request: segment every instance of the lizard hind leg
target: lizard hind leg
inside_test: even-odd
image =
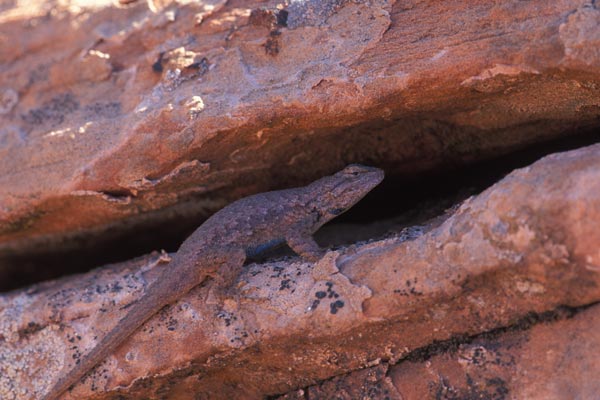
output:
[[[286,237],[286,241],[289,247],[296,253],[302,257],[310,261],[315,262],[317,261],[325,254],[326,250],[321,248],[315,241],[310,234],[306,234],[298,231],[293,231]]]
[[[242,270],[246,257],[245,249],[239,248],[227,248],[229,249],[224,249],[210,258],[209,262],[213,265],[212,272],[208,274],[214,281],[213,288],[219,293],[225,295],[229,294],[233,291],[233,287]]]

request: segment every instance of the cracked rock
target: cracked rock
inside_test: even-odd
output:
[[[237,281],[237,296],[220,305],[211,292],[211,283],[196,288],[174,304],[160,311],[68,394],[65,398],[107,397],[117,394],[129,399],[168,393],[168,398],[185,398],[185,392],[198,392],[209,398],[248,396],[253,397],[285,393],[328,378],[377,364],[382,360],[395,363],[414,350],[459,336],[471,336],[509,325],[531,313],[545,313],[561,306],[580,307],[600,301],[600,232],[596,227],[600,216],[600,144],[569,152],[551,155],[526,168],[517,170],[479,195],[467,200],[439,226],[411,240],[393,237],[331,251],[314,266],[295,258],[250,265]],[[7,399],[34,398],[99,340],[168,265],[166,257],[154,254],[126,263],[109,266],[85,274],[2,295],[0,376],[11,376],[0,382],[0,396]]]

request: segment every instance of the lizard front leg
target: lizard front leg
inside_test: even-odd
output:
[[[214,266],[208,275],[214,279],[214,286],[217,292],[225,294],[230,291],[237,278],[242,270],[246,257],[245,249],[239,248],[230,248],[232,247],[220,250],[218,254],[211,256],[209,262]]]
[[[286,237],[286,241],[289,247],[300,256],[310,261],[315,262],[317,261],[325,254],[326,250],[321,248],[315,241],[309,233],[302,232],[302,231],[293,229]]]

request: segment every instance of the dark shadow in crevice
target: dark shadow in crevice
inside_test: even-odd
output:
[[[396,364],[404,362],[424,362],[437,355],[457,352],[461,345],[467,345],[479,340],[494,341],[504,334],[510,332],[517,332],[530,330],[535,325],[548,323],[570,319],[579,313],[599,304],[600,302],[595,302],[590,304],[578,307],[560,306],[552,310],[539,313],[531,312],[520,318],[510,325],[473,335],[459,335],[443,341],[436,341],[426,346],[414,350],[398,361]]]
[[[315,237],[322,246],[336,246],[396,234],[406,227],[422,224],[431,219],[443,214],[448,209],[470,196],[478,193],[490,186],[515,169],[529,165],[545,155],[570,150],[600,142],[600,132],[592,130],[533,145],[500,157],[466,165],[445,165],[436,170],[409,177],[388,175],[384,181],[353,208],[326,226]],[[87,239],[73,239],[63,250],[50,252],[41,251],[30,254],[16,254],[0,256],[0,291],[6,291],[69,274],[79,273],[107,264],[131,259],[155,250],[176,251],[181,242],[202,223],[202,218],[193,213],[164,211],[163,215],[136,225],[135,229],[115,229]],[[389,169],[395,170],[390,164]]]

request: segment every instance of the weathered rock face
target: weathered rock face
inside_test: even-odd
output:
[[[596,227],[600,216],[600,145],[549,156],[527,168],[518,170],[476,197],[468,199],[441,225],[410,241],[395,237],[330,252],[313,266],[295,259],[249,266],[236,285],[241,296],[220,304],[213,299],[210,284],[193,290],[175,304],[159,313],[70,393],[66,398],[109,397],[117,391],[127,398],[145,398],[160,393],[170,398],[189,398],[189,393],[201,392],[204,396],[218,398],[252,398],[285,392],[386,360],[394,365],[413,350],[458,336],[468,336],[509,325],[531,312],[542,313],[562,306],[579,307],[600,301],[600,230]],[[126,309],[167,266],[159,265],[162,257],[156,255],[2,297],[0,336],[3,340],[0,391],[3,398],[32,398],[55,380],[114,326]],[[399,363],[395,386],[400,387],[407,370]],[[425,393],[429,376],[422,376],[423,388],[409,393]],[[532,342],[534,351],[542,351],[543,343]]]
[[[434,357],[426,362],[406,362],[390,371],[389,377],[405,399],[420,399],[426,392],[431,398],[438,394],[462,398],[509,398],[538,399],[595,398],[600,390],[600,383],[596,377],[599,369],[598,358],[593,356],[600,347],[600,337],[597,333],[600,326],[600,310],[597,305],[589,309],[580,311],[574,317],[544,323],[533,327],[527,331],[510,331],[497,336],[483,337],[459,346],[455,351]]]
[[[256,192],[303,184],[354,161],[379,166],[400,183],[437,171],[449,170],[557,138],[582,137],[586,145],[600,141],[600,9],[588,0],[460,2],[397,1],[225,1],[71,1],[5,2],[0,5],[0,289],[19,286],[6,281],[16,269],[42,280],[51,267],[47,255],[81,258],[88,268],[107,261],[82,256],[87,248],[118,240],[125,231],[138,238],[157,225],[157,249],[232,200]],[[597,391],[597,303],[600,299],[600,144],[551,156],[517,172],[423,225],[382,236],[396,218],[329,231],[341,243],[368,237],[369,243],[338,247],[313,266],[294,258],[248,265],[229,301],[217,302],[208,281],[156,315],[65,398],[193,398],[256,398],[270,394],[292,398],[425,398],[430,397],[591,398]],[[168,266],[168,254],[157,252],[78,275],[0,295],[0,399],[36,399],[95,344]],[[520,325],[531,314],[556,316],[532,327]],[[23,263],[33,253],[40,261]],[[404,195],[389,189],[388,197]]]
[[[600,307],[596,305],[588,309],[576,310],[561,310],[543,314],[539,318],[527,318],[509,330],[501,330],[475,337],[443,342],[410,354],[408,360],[393,366],[382,364],[335,378],[317,386],[313,386],[284,395],[280,399],[318,399],[333,398],[347,400],[362,398],[381,398],[415,400],[426,399],[542,399],[595,398],[600,391],[600,383],[597,378],[598,358],[594,356],[600,349],[600,335],[596,334],[600,326]],[[530,322],[542,322],[532,327]]]
[[[128,229],[137,223],[180,215],[205,216],[234,198],[280,186],[301,184],[354,160],[385,165],[393,174],[408,176],[431,168],[452,166],[507,152],[520,146],[575,132],[577,128],[597,127],[600,113],[598,35],[599,10],[585,0],[538,3],[494,1],[466,5],[462,2],[314,1],[284,3],[212,0],[196,3],[144,2],[107,2],[34,3],[25,8],[7,2],[0,13],[0,253],[29,252],[64,245],[63,240],[83,234],[110,235],[109,229]]]

